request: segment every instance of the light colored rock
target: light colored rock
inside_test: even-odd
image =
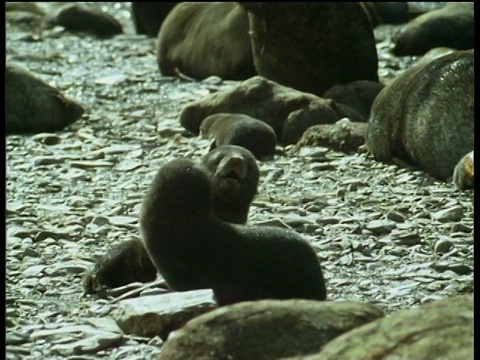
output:
[[[170,332],[179,328],[184,325],[187,321],[197,316],[217,308],[217,305],[213,297],[213,291],[204,289],[184,292],[179,292],[157,295],[145,296],[138,298],[122,300],[119,304],[119,308],[113,311],[111,315],[115,318],[118,325],[124,332],[141,336],[152,337],[158,335],[165,340]]]

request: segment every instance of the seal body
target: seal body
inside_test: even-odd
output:
[[[209,152],[202,158],[201,165],[207,172],[211,180],[213,195],[213,209],[214,215],[228,222],[241,224],[246,222],[250,206],[257,192],[259,181],[259,169],[254,156],[243,147],[231,145],[222,145]],[[132,282],[146,282],[155,280],[158,271],[153,264],[140,238],[136,238],[117,245],[110,249],[96,264],[92,270],[85,274],[83,281],[85,293],[99,293],[105,288],[122,286]]]
[[[5,73],[5,131],[6,135],[17,134],[27,134],[43,132],[53,132],[61,130],[79,119],[83,115],[84,111],[83,106],[73,100],[66,97],[57,89],[51,86],[28,71],[12,64],[6,64]]]
[[[228,144],[241,146],[247,149],[253,153],[257,159],[264,160],[273,158],[277,139],[274,129],[269,125],[262,121],[243,114],[222,113],[218,113],[209,116],[204,119],[200,126],[200,133],[205,137],[213,140],[211,150],[221,145],[228,145]]]
[[[440,9],[430,11],[423,14],[408,23],[397,32],[394,35],[392,39],[394,44],[392,51],[396,56],[413,55],[423,55],[429,50],[436,47],[448,47],[460,50],[466,50],[474,48],[475,40],[474,11],[474,3],[461,2],[459,3],[453,3]]]
[[[461,190],[470,189],[474,189],[474,151],[472,150],[461,158],[459,162],[455,167],[453,175],[453,181],[456,186]]]
[[[266,78],[295,89],[320,96],[329,88],[337,83],[344,84],[357,80],[365,80],[378,81],[378,65],[377,52],[372,28],[366,11],[361,3],[353,2],[336,3],[332,2],[241,2],[239,3],[248,13],[254,63],[258,74]]]
[[[432,61],[412,67],[401,74],[384,88],[378,95],[373,104],[370,118],[366,143],[367,147],[376,159],[383,162],[392,162],[393,158],[398,158],[422,169],[439,180],[446,180],[452,176],[455,166],[462,157],[474,148],[474,50],[458,51],[438,58]]]
[[[311,247],[298,233],[275,227],[265,227],[231,224],[214,217],[212,209],[213,197],[210,180],[205,170],[189,159],[179,159],[166,164],[157,173],[145,198],[140,219],[141,232],[145,247],[158,270],[173,290],[181,291],[204,287],[213,289],[220,306],[242,301],[270,298],[284,299],[291,298],[301,298],[322,300],[326,298],[326,291],[322,272],[317,256]]]
[[[158,34],[157,45],[157,61],[161,75],[172,76],[181,73],[196,79],[202,79],[214,75],[227,79],[239,80],[253,76],[255,72],[250,41],[248,34],[248,20],[246,12],[233,2],[182,2],[175,6],[163,21]]]
[[[131,2],[131,16],[134,24],[135,30],[137,34],[144,34],[150,37],[157,37],[161,25],[168,14],[178,2]]]

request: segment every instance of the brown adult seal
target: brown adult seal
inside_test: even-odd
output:
[[[378,65],[377,52],[372,28],[363,4],[355,2],[240,2],[241,6],[248,11],[251,40],[255,67],[259,75],[289,87],[321,96],[326,90],[337,83],[344,84],[357,80],[365,80],[378,81]]]
[[[255,75],[250,40],[248,34],[248,20],[246,12],[235,3],[231,2],[183,2],[175,6],[163,21],[158,34],[157,47],[157,61],[161,75],[169,76],[178,75],[179,72],[193,78],[200,79],[215,75],[225,79],[245,79]]]
[[[53,132],[58,131],[78,120],[84,112],[84,108],[77,102],[64,96],[59,90],[51,86],[28,71],[12,64],[6,64],[5,73],[5,131],[6,135],[19,134],[27,134],[43,132]]]
[[[300,298],[322,300],[326,298],[326,290],[322,271],[317,257],[313,249],[298,233],[281,228],[240,225],[227,223],[213,215],[213,196],[211,182],[205,169],[188,159],[178,159],[163,165],[156,175],[145,197],[140,218],[141,235],[146,248],[158,270],[171,288],[177,291],[190,290],[203,287],[212,288],[220,306],[242,301],[270,298],[282,299],[293,298]]]
[[[333,86],[322,95],[323,98],[335,100],[336,103],[345,105],[356,111],[360,116],[363,121],[367,121],[370,114],[371,107],[377,95],[384,87],[383,83],[365,80],[359,80],[346,84],[338,84]]]
[[[243,114],[227,113],[219,113],[208,116],[204,119],[200,126],[200,133],[205,137],[213,141],[211,150],[221,145],[237,145],[245,148],[252,152],[257,159],[262,160],[273,159],[277,139],[274,129],[269,125],[262,121]]]
[[[448,47],[460,50],[467,50],[475,47],[474,4],[472,3],[462,2],[460,3],[453,3],[443,8],[430,11],[418,17],[411,21],[399,30],[392,38],[394,45],[392,51],[396,56],[411,55],[422,55],[432,48],[439,47]]]
[[[119,21],[109,14],[95,7],[86,5],[74,4],[69,4],[58,9],[51,18],[47,20],[48,25],[53,26],[58,25],[62,26],[67,30],[73,32],[83,32],[90,33],[100,38],[108,38],[123,33],[123,27]]]
[[[150,37],[157,37],[161,25],[168,14],[178,2],[131,2],[131,16],[137,34],[144,34]]]
[[[201,165],[205,168],[212,182],[213,200],[213,209],[214,215],[228,222],[240,224],[246,223],[250,206],[257,192],[259,180],[259,169],[254,156],[247,150],[242,147],[230,145],[223,145],[207,153],[202,159]],[[105,288],[111,288],[121,286],[133,282],[147,282],[155,280],[157,272],[141,240],[137,238],[122,243],[112,248],[98,261],[93,269],[85,274],[83,281],[85,293],[99,293]]]
[[[453,181],[457,188],[462,190],[469,189],[474,189],[474,152],[473,150],[463,156],[455,167],[453,175]]]
[[[422,169],[436,178],[444,181],[451,177],[458,161],[474,147],[474,50],[458,51],[438,58],[430,62],[412,67],[401,74],[384,88],[377,96],[372,107],[366,143],[367,147],[376,159],[383,162],[392,162],[394,158],[398,158]]]

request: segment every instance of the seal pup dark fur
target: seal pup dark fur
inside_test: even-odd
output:
[[[221,145],[236,145],[241,146],[251,151],[258,160],[264,160],[273,159],[277,140],[275,130],[266,123],[258,119],[243,114],[229,113],[217,113],[209,116],[204,119],[200,126],[200,131],[201,135],[213,141],[211,150]]]
[[[149,255],[160,273],[172,289],[178,291],[192,290],[198,287],[212,288],[220,306],[242,301],[270,298],[282,299],[297,298],[324,300],[326,296],[325,284],[319,261],[312,247],[296,232],[276,227],[240,225],[227,223],[213,215],[213,196],[211,182],[205,169],[188,159],[177,159],[162,166],[156,175],[145,197],[140,218],[141,236]]]
[[[213,202],[213,211],[216,216],[228,222],[239,224],[246,223],[250,206],[257,192],[259,181],[259,169],[254,156],[243,147],[231,145],[222,145],[207,153],[202,159],[201,165],[205,168],[211,180],[214,197]],[[86,294],[101,292],[105,288],[111,288],[125,285],[132,282],[147,282],[155,280],[157,272],[140,238],[135,238],[112,247],[95,265],[93,269],[85,274],[83,280],[84,289]]]

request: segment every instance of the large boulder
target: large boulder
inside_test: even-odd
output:
[[[338,337],[325,346],[320,353],[302,358],[304,360],[331,360],[335,359],[352,360],[362,359],[367,360],[382,359],[386,360],[405,359],[473,359],[473,353],[474,339],[473,334],[474,328],[473,299],[472,295],[462,295],[422,305],[415,308],[406,310],[378,319],[344,334]]]
[[[380,318],[384,315],[382,310],[375,306],[367,303],[348,301],[326,302],[307,300],[262,300],[254,302],[245,302],[214,310],[189,321],[183,328],[172,334],[163,346],[159,360],[180,360],[187,359],[210,360],[226,359],[247,360],[272,360],[284,356],[304,355],[317,352],[327,343],[343,333],[374,320]]]

